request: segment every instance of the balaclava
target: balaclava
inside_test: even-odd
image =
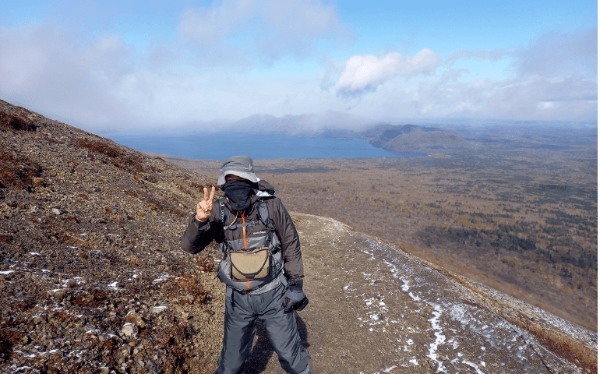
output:
[[[231,207],[235,211],[242,211],[246,209],[250,206],[251,201],[251,197],[255,194],[256,184],[251,182],[247,180],[229,180],[221,187],[225,195],[228,199]]]

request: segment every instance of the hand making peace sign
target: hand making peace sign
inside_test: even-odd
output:
[[[203,187],[204,197],[196,206],[196,215],[195,217],[197,221],[205,222],[209,217],[211,213],[213,205],[213,201],[215,192],[215,188],[213,185],[211,188],[210,196],[207,187]]]

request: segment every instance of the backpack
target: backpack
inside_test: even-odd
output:
[[[280,243],[275,228],[269,215],[266,199],[272,196],[272,190],[257,200],[255,207],[258,211],[253,221],[243,224],[237,222],[237,216],[226,205],[223,197],[218,200],[220,212],[219,219],[223,226],[224,232],[228,230],[236,230],[244,226],[248,227],[259,225],[264,226],[265,230],[259,229],[259,233],[265,231],[265,235],[247,238],[247,242],[239,240],[228,241],[225,233],[220,247],[224,257],[219,266],[218,278],[223,282],[239,291],[248,292],[264,286],[274,280],[283,272],[283,259],[280,248]],[[234,220],[230,219],[231,215],[235,215]],[[229,220],[233,223],[228,224]]]

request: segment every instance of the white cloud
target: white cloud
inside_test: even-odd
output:
[[[402,56],[396,52],[380,56],[353,56],[344,66],[335,87],[342,103],[352,103],[348,110],[373,117],[416,119],[423,118],[480,118],[578,121],[594,121],[597,117],[597,37],[595,29],[564,34],[545,34],[524,48],[508,50],[463,50],[452,53],[442,66],[434,52],[424,50],[413,57]],[[411,79],[394,79],[397,77],[411,77]]]
[[[526,77],[534,76],[552,78],[578,77],[588,80],[597,81],[598,52],[597,29],[587,29],[569,33],[549,33],[543,35],[524,48],[520,49],[516,54],[517,62],[516,67],[519,74]]]
[[[433,73],[440,63],[440,59],[434,52],[429,49],[421,49],[414,57],[404,56],[399,53],[393,52],[378,56],[370,55],[360,55],[351,57],[346,63],[342,72],[335,86],[338,95],[345,96],[357,96],[367,92],[373,91],[386,82],[397,77],[402,77],[409,78],[417,75]]]
[[[225,1],[218,5],[205,8],[191,8],[184,11],[180,23],[180,28],[182,35],[197,43],[201,46],[207,46],[221,42],[229,36],[234,33],[237,27],[253,17],[255,11],[251,1]]]
[[[513,107],[505,109],[523,117],[531,117],[535,119],[590,120],[597,117],[597,29],[587,29],[569,33],[548,33],[543,35],[524,48],[518,50],[515,54],[515,68],[516,74],[515,85],[507,90],[503,98],[507,103],[512,103]]]
[[[80,48],[72,37],[54,28],[46,26],[26,26],[21,28],[9,29],[0,29],[0,45],[2,45],[2,58],[0,58],[0,95],[7,100],[27,101],[34,110],[41,111],[62,120],[75,119],[78,124],[87,123],[97,124],[118,116],[125,120],[127,111],[126,103],[121,102],[117,94],[120,80],[129,71],[126,62],[128,52],[118,38],[111,37],[98,39],[95,43],[85,48]]]
[[[281,115],[327,110],[315,96],[321,93],[318,86],[291,76],[283,76],[273,80],[261,75],[255,77],[235,69],[204,69],[191,66],[179,71],[172,60],[166,65],[156,61],[155,55],[149,55],[150,62],[138,56],[117,36],[102,36],[89,44],[79,44],[75,36],[52,27],[31,25],[10,29],[0,28],[0,98],[42,113],[48,116],[91,131],[107,131],[178,127],[188,123],[200,123],[218,119],[236,120],[257,113]]]
[[[307,57],[341,27],[334,6],[311,0],[276,1],[224,0],[205,7],[180,12],[179,39],[162,38],[156,34],[146,35],[141,45],[134,44],[142,34],[120,34],[90,30],[82,25],[89,12],[79,8],[81,21],[68,22],[68,27],[39,23],[29,23],[11,28],[0,28],[0,98],[25,106],[49,116],[92,131],[160,127],[177,127],[187,123],[208,121],[221,118],[234,120],[257,113],[272,113],[278,115],[327,109],[310,105],[323,103],[314,97],[311,87],[319,94],[318,87],[291,74],[282,74],[275,79],[264,73],[253,73],[283,57]]]
[[[334,7],[314,0],[289,0],[284,2],[277,0],[254,1],[248,0],[237,1],[227,0],[208,7],[187,9],[182,15],[179,28],[182,36],[205,58],[209,58],[211,62],[226,58],[230,61],[236,60],[242,64],[257,61],[270,63],[283,56],[304,57],[320,40],[329,38],[333,34],[343,32]]]
[[[174,127],[217,119],[237,120],[257,113],[279,116],[318,113],[330,110],[382,120],[394,118],[433,118],[466,117],[520,119],[591,119],[597,116],[597,37],[594,30],[568,34],[547,34],[521,49],[455,52],[442,63],[436,52],[426,48],[411,56],[394,52],[378,55],[355,55],[346,61],[336,62],[335,56],[341,53],[352,54],[334,43],[347,34],[333,6],[317,1],[303,0],[278,1],[222,0],[202,8],[173,11],[171,19],[179,22],[178,35],[176,23],[162,26],[166,32],[147,33],[139,24],[129,31],[110,24],[105,16],[99,21],[100,29],[82,28],[90,11],[82,12],[81,19],[66,25],[46,26],[30,23],[12,28],[0,27],[0,98],[89,130],[110,130],[116,128]],[[313,68],[320,62],[324,65],[322,77]],[[133,16],[123,13],[122,19],[133,21]]]
[[[500,118],[508,118],[512,117],[536,120],[561,120],[572,121],[591,120],[596,116],[597,110],[596,86],[593,82],[570,79],[530,78],[532,79],[518,79],[503,87],[499,87],[494,91],[487,103],[486,109]]]
[[[594,121],[597,114],[596,86],[593,82],[574,81],[567,79],[557,79],[553,80],[542,78],[523,79],[519,78],[496,80],[487,79],[471,80],[464,80],[457,78],[449,78],[442,74],[408,82],[397,82],[386,84],[373,93],[363,96],[352,112],[366,116],[394,122],[467,118],[478,119],[577,121]]]

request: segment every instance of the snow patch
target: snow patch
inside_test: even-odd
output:
[[[484,374],[484,372],[480,369],[478,365],[472,362],[465,360],[462,361],[462,362],[475,370],[477,374]],[[485,367],[485,363],[483,361],[481,365]]]
[[[160,306],[155,306],[151,308],[151,312],[157,314],[162,312],[169,308],[168,307],[163,305],[158,305]]]
[[[391,273],[393,278],[399,279],[400,278],[399,271],[398,267],[391,262],[386,260],[384,260],[384,262],[388,267]]]
[[[415,301],[421,301],[421,299],[417,294],[416,296],[413,292],[409,292],[409,296]]]
[[[367,314],[368,319],[366,321],[359,317],[359,321],[368,323],[370,326],[374,326],[379,325],[387,321],[386,320],[385,315],[389,310],[384,301],[384,296],[378,295],[364,300],[365,304],[368,309]],[[369,331],[375,331],[371,327]]]
[[[437,372],[446,372],[446,368],[441,360],[438,360],[437,353],[439,346],[445,342],[446,338],[441,327],[440,322],[440,318],[442,314],[442,307],[437,304],[433,304],[433,317],[428,320],[431,324],[436,338],[434,342],[429,345],[429,353],[427,356],[438,364]]]
[[[403,284],[401,288],[403,290],[401,291],[408,292],[410,290],[409,285],[409,284],[408,280],[404,279],[402,279]]]
[[[117,288],[118,283],[116,280],[115,282],[108,284],[107,287],[115,290],[119,290],[118,286]]]
[[[163,282],[169,279],[170,276],[167,274],[163,274],[158,278],[152,281],[152,284],[155,285],[159,283]]]

